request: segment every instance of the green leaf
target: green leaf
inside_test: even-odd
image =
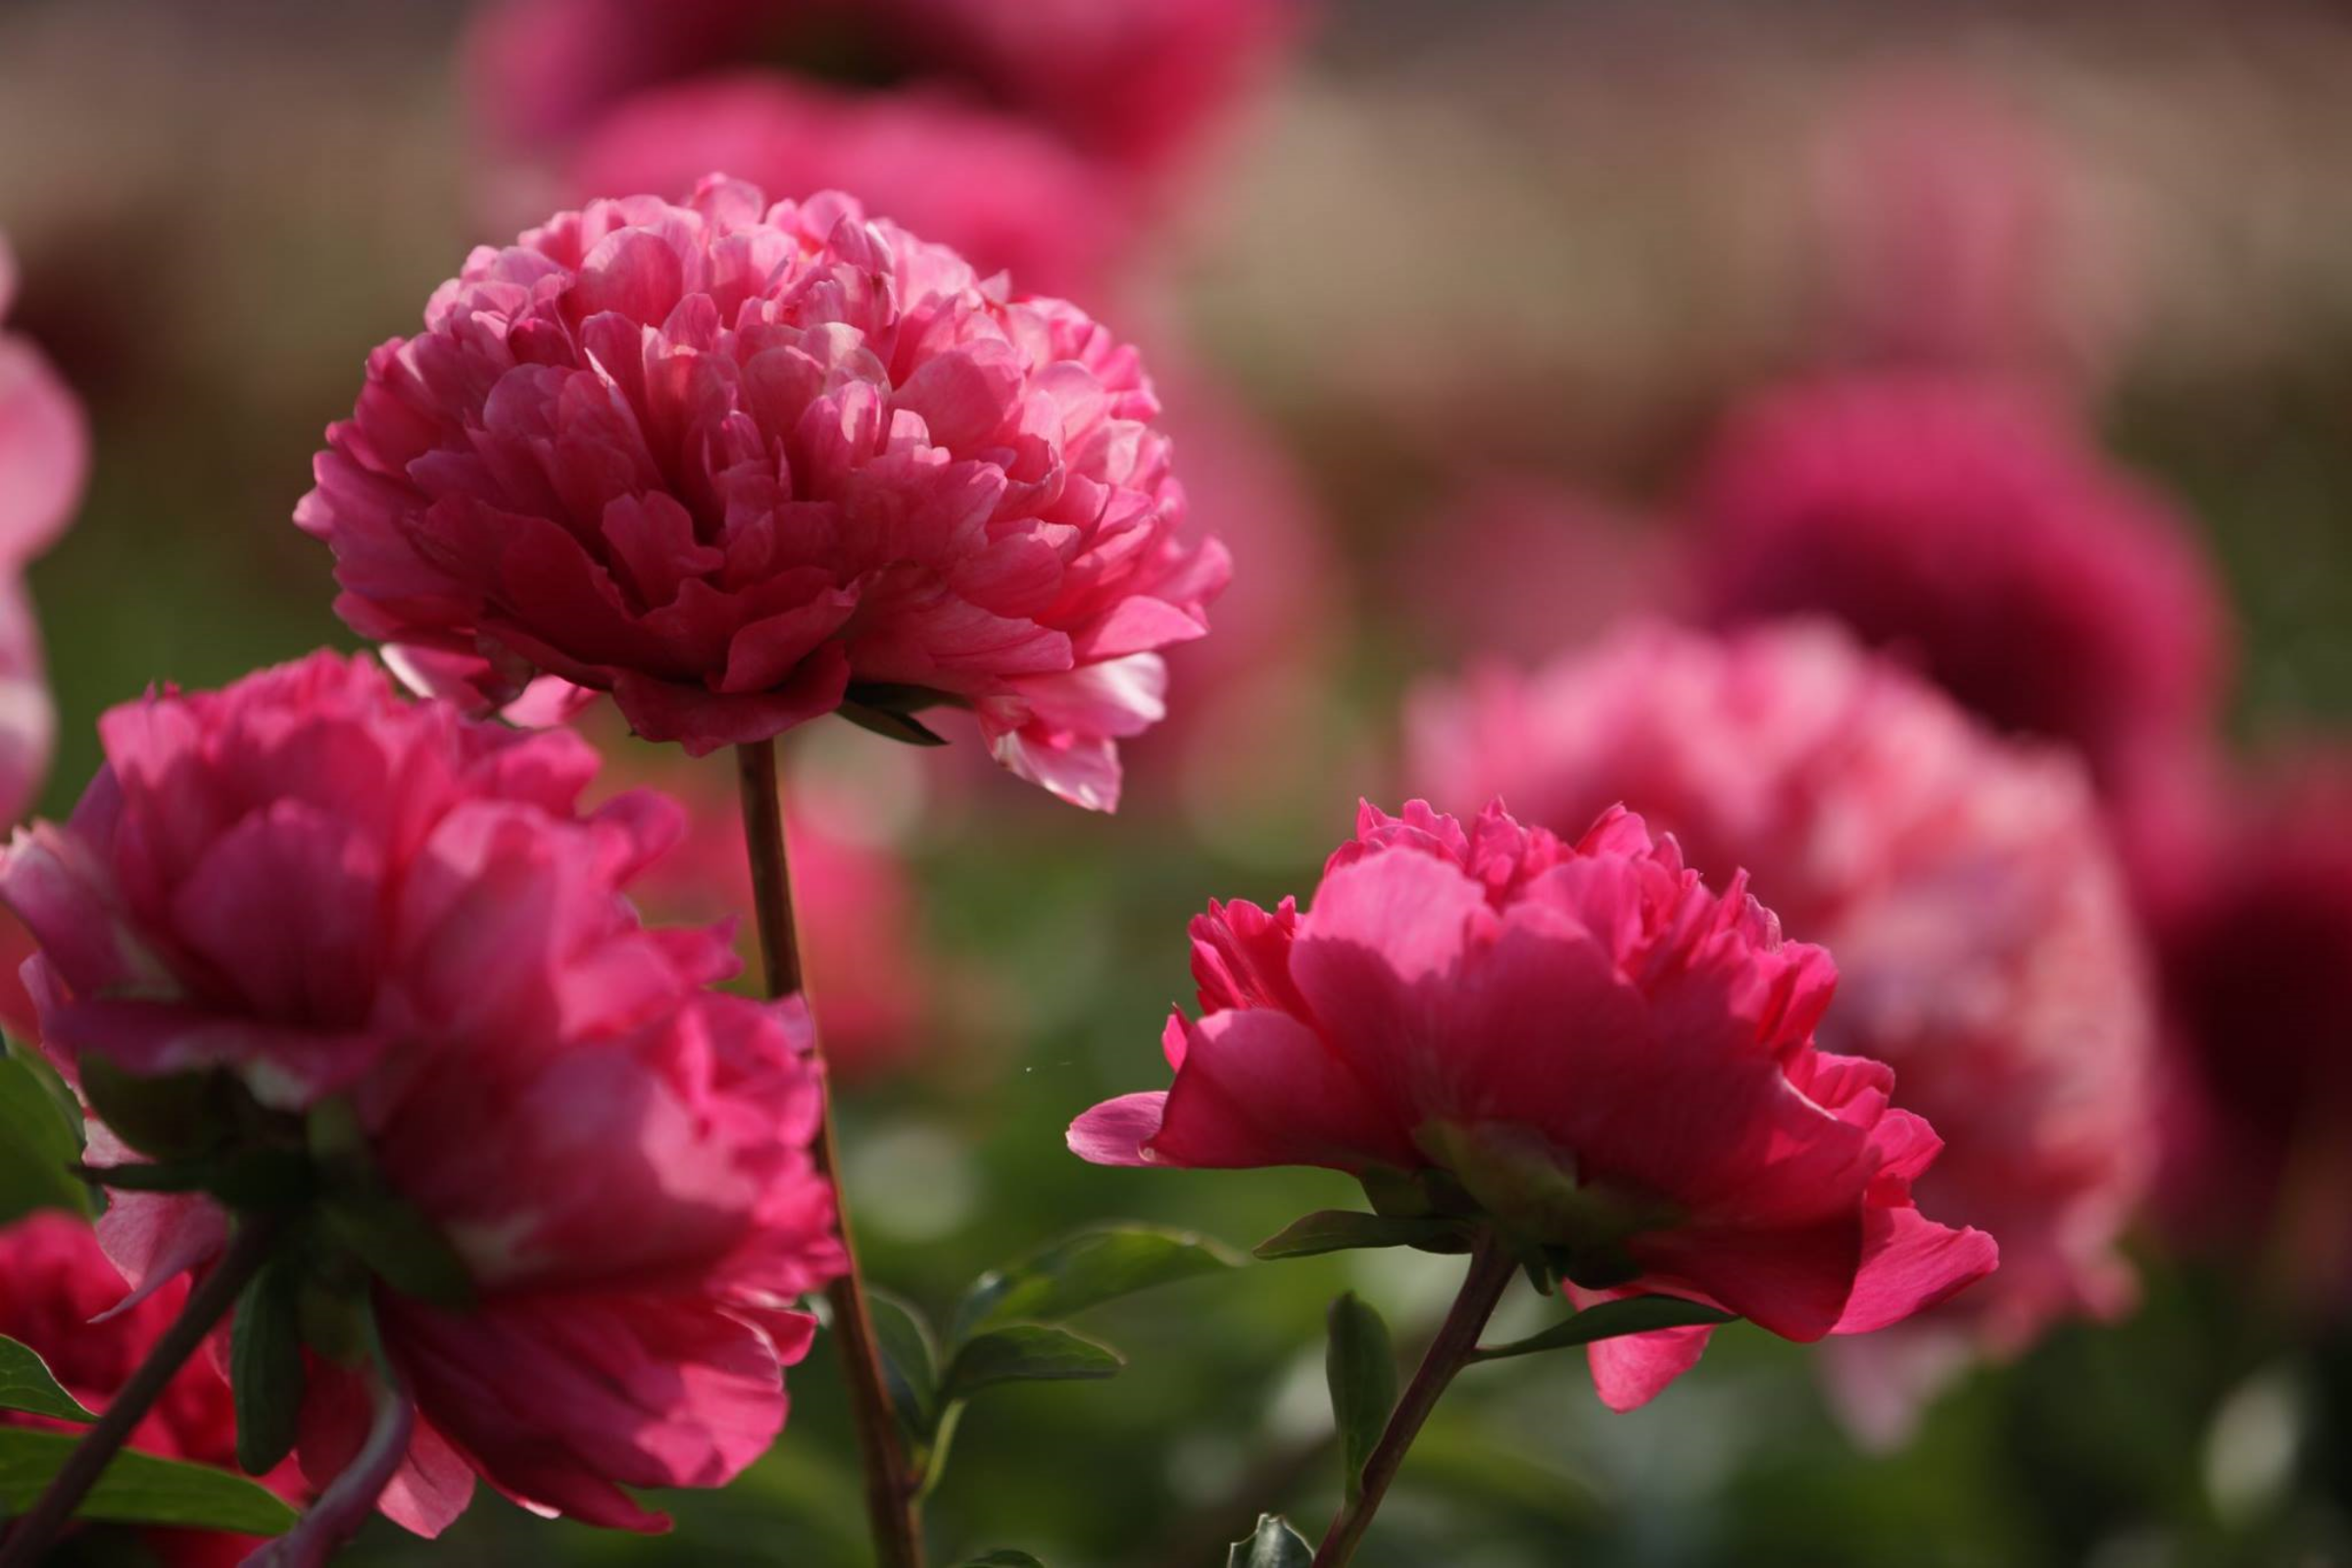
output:
[[[318,1207],[326,1233],[397,1293],[437,1305],[461,1308],[472,1304],[475,1290],[468,1269],[447,1238],[417,1209],[387,1193],[347,1191],[330,1194]]]
[[[1025,1551],[1006,1548],[989,1551],[968,1559],[961,1568],[1046,1568],[1041,1559]]]
[[[1311,1568],[1313,1553],[1308,1544],[1279,1515],[1261,1515],[1251,1537],[1232,1544],[1226,1568]]]
[[[239,1467],[251,1475],[264,1475],[284,1459],[294,1446],[305,1391],[306,1375],[298,1307],[302,1280],[294,1260],[282,1255],[266,1264],[239,1296],[231,1333],[230,1369],[236,1423],[236,1457]]]
[[[934,1336],[917,1308],[887,1291],[869,1288],[868,1301],[894,1406],[908,1437],[919,1446],[929,1442],[938,1422],[938,1360]]]
[[[1346,1497],[1350,1504],[1360,1496],[1362,1473],[1394,1410],[1397,1394],[1396,1366],[1390,1332],[1378,1312],[1349,1292],[1335,1298],[1328,1311],[1327,1380],[1346,1469]]]
[[[1241,1260],[1223,1246],[1193,1232],[1142,1225],[1122,1225],[1082,1231],[978,1279],[956,1308],[952,1338],[958,1342],[986,1329],[1016,1321],[1056,1323],[1092,1306],[1143,1290],[1239,1266]]]
[[[0,1337],[0,1410],[19,1411],[72,1422],[88,1422],[98,1419],[59,1384],[41,1356],[32,1348],[12,1339]]]
[[[0,1224],[8,1224],[36,1209],[57,1208],[87,1216],[92,1210],[91,1193],[73,1171],[82,1152],[82,1131],[77,1117],[69,1119],[42,1077],[26,1059],[13,1054],[0,1059]]]
[[[207,1193],[231,1208],[255,1208],[285,1212],[303,1205],[312,1192],[312,1171],[307,1157],[298,1151],[277,1148],[237,1149],[213,1156],[164,1162],[135,1161],[103,1166],[76,1165],[75,1171],[100,1186],[125,1191],[160,1193]]]
[[[45,1089],[78,1148],[86,1144],[86,1130],[82,1102],[35,1043],[0,1031],[0,1041],[5,1041],[5,1056],[22,1064]]]
[[[1006,1382],[1083,1380],[1112,1377],[1124,1364],[1123,1357],[1107,1347],[1065,1330],[1036,1325],[1016,1325],[978,1336],[959,1348],[944,1380],[941,1395],[943,1402],[967,1398],[982,1389]]]
[[[250,1480],[222,1470],[125,1451],[115,1455],[76,1512],[78,1518],[104,1522],[187,1527],[268,1536],[289,1529],[296,1517],[289,1505]],[[0,1513],[20,1514],[31,1507],[78,1441],[74,1435],[0,1427]]]
[[[1326,1209],[1306,1216],[1254,1248],[1255,1256],[1269,1260],[1305,1256],[1354,1249],[1411,1247],[1434,1252],[1464,1252],[1470,1249],[1460,1221],[1442,1217],[1390,1215]]]
[[[1734,1321],[1737,1315],[1702,1303],[1667,1296],[1643,1296],[1599,1303],[1579,1312],[1564,1322],[1526,1339],[1492,1348],[1480,1348],[1470,1358],[1475,1361],[1489,1361],[1559,1348],[1579,1347],[1613,1338],[1670,1328],[1712,1325]]]
[[[909,714],[845,700],[836,710],[840,716],[868,731],[906,744],[927,747],[944,747],[950,742]]]
[[[194,1160],[219,1149],[233,1132],[234,1090],[225,1073],[197,1072],[149,1077],[126,1073],[93,1054],[86,1054],[78,1065],[82,1090],[96,1115],[130,1149],[159,1161]]]

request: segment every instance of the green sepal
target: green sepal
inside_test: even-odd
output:
[[[94,1054],[87,1054],[78,1064],[81,1092],[98,1117],[130,1149],[166,1164],[206,1158],[229,1141],[236,1130],[235,1092],[230,1078],[217,1071],[199,1071],[150,1077],[126,1073]]]
[[[1252,1249],[1258,1258],[1270,1260],[1313,1255],[1346,1250],[1407,1247],[1438,1253],[1461,1253],[1470,1250],[1470,1241],[1463,1221],[1439,1215],[1407,1216],[1326,1209],[1307,1215]]]
[[[463,1308],[472,1306],[477,1296],[469,1270],[450,1241],[415,1206],[387,1193],[372,1191],[334,1191],[321,1198],[318,1209],[322,1235],[351,1254],[395,1292],[437,1306]]]
[[[230,1374],[236,1421],[235,1457],[240,1468],[252,1475],[264,1475],[283,1461],[295,1444],[307,1382],[301,1329],[299,1264],[293,1256],[282,1252],[262,1267],[239,1296],[230,1337]]]
[[[77,1165],[82,1153],[82,1131],[78,1110],[69,1114],[58,1102],[42,1073],[30,1060],[13,1054],[0,1059],[0,1225],[40,1209],[55,1208],[86,1216],[93,1212],[92,1195]]]
[[[1736,1320],[1736,1314],[1684,1298],[1667,1296],[1641,1296],[1598,1303],[1539,1334],[1504,1345],[1477,1349],[1469,1359],[1484,1362],[1554,1349],[1581,1347],[1608,1339],[1674,1328],[1718,1325]]]

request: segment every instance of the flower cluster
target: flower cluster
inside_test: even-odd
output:
[[[157,1156],[292,1155],[321,1219],[293,1245],[320,1289],[371,1318],[419,1422],[383,1510],[427,1535],[463,1509],[476,1474],[529,1505],[625,1529],[661,1525],[620,1487],[719,1484],[763,1451],[785,1418],[781,1366],[800,1358],[813,1326],[792,1303],[839,1268],[830,1192],[808,1163],[820,1103],[802,1012],[707,990],[736,966],[723,931],[644,929],[621,889],[681,832],[680,812],[660,796],[625,796],[585,817],[576,808],[596,756],[568,730],[529,734],[466,720],[445,704],[406,702],[370,662],[321,654],[211,693],[156,696],[112,710],[100,724],[108,761],[68,823],[25,829],[0,863],[0,894],[42,944],[27,972],[46,1045],[130,1147]],[[148,1290],[218,1253],[227,1229],[222,1209],[198,1194],[128,1193],[100,1222],[110,1252]],[[334,1213],[357,1201],[414,1216],[410,1252],[449,1251],[463,1303],[378,1282],[341,1256]],[[369,1402],[360,1372],[313,1348],[296,1457],[321,1487],[361,1449]]]
[[[1096,1163],[1221,1167],[1320,1165],[1360,1175],[1443,1173],[1508,1237],[1566,1256],[1565,1276],[1583,1299],[1658,1291],[1722,1306],[1793,1341],[1877,1330],[1934,1304],[1994,1268],[1993,1240],[1928,1220],[1910,1197],[1940,1146],[1927,1122],[1887,1104],[1893,1075],[1879,1061],[1827,1054],[1813,1044],[1836,975],[1823,950],[1789,941],[1738,875],[1717,895],[1636,816],[1611,809],[1573,843],[1520,824],[1494,805],[1467,825],[1414,802],[1399,818],[1364,807],[1354,839],[1334,853],[1309,907],[1216,904],[1192,928],[1200,1018],[1173,1015],[1163,1039],[1174,1086],[1103,1102],[1070,1128],[1072,1150]],[[1601,1397],[1619,1410],[1642,1404],[1697,1359],[1708,1330],[1680,1329],[1596,1343],[1591,1356]]]
[[[1227,570],[1223,550],[1177,543],[1183,505],[1137,356],[1071,305],[984,285],[954,253],[920,242],[834,195],[771,206],[752,187],[711,179],[682,208],[645,197],[566,213],[504,250],[481,249],[428,306],[424,333],[378,349],[353,418],[333,427],[297,520],[335,549],[343,616],[362,633],[427,654],[434,682],[487,705],[511,701],[536,673],[610,692],[638,732],[702,752],[766,738],[840,708],[944,700],[968,705],[1004,765],[1080,805],[1109,808],[1120,782],[1115,745],[1162,716],[1162,647],[1198,636]]]
[[[1882,1362],[1838,1383],[1869,1429],[1899,1426],[1929,1372],[1951,1358],[1928,1341],[1963,1333],[1997,1352],[2014,1351],[2066,1312],[2113,1316],[2134,1297],[2119,1238],[2149,1182],[2156,1147],[2154,1007],[2131,909],[2082,767],[2064,753],[1993,737],[1931,687],[1826,625],[1792,624],[1719,638],[1642,627],[1522,676],[1501,668],[1416,694],[1411,724],[1417,781],[1443,801],[1482,800],[1499,791],[1535,820],[1568,825],[1621,800],[1672,834],[1701,865],[1740,865],[1792,931],[1838,956],[1841,997],[1820,1031],[1831,1048],[1890,1064],[1905,1097],[1949,1141],[1946,1154],[1920,1182],[1921,1199],[1939,1214],[1991,1231],[2003,1246],[1999,1276],[1921,1323],[1918,1336],[1842,1348],[1834,1368],[1865,1354]]]

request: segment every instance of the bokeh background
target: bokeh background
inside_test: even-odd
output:
[[[847,1174],[874,1277],[937,1310],[985,1266],[1096,1217],[1153,1218],[1248,1246],[1304,1210],[1356,1200],[1340,1177],[1095,1170],[1062,1150],[1066,1120],[1106,1094],[1156,1084],[1163,1009],[1189,993],[1184,921],[1209,898],[1303,894],[1363,795],[1395,804],[1407,688],[1493,655],[1533,661],[1603,633],[1624,614],[1697,615],[1707,544],[1693,499],[1726,418],[1782,384],[1867,372],[2000,384],[2176,515],[2222,627],[2208,656],[2218,704],[2151,779],[2094,757],[2161,966],[2173,828],[2305,772],[2326,776],[2352,721],[2352,13],[2317,2],[2022,5],[1347,0],[1300,8],[1203,5],[1241,16],[1175,149],[1021,122],[1019,90],[957,85],[956,40],[898,37],[868,15],[819,32],[763,29],[661,74],[785,80],[812,99],[776,167],[872,172],[869,203],[940,237],[1019,258],[1144,345],[1161,379],[1198,525],[1229,541],[1240,572],[1210,641],[1177,658],[1171,722],[1129,750],[1129,804],[1107,820],[1061,808],[958,751],[916,754],[829,723],[793,737],[788,764],[819,1010],[844,1056]],[[204,686],[349,636],[332,615],[328,557],[288,520],[326,422],[348,412],[368,348],[403,331],[472,244],[504,238],[606,170],[664,179],[662,136],[539,113],[549,72],[612,113],[658,115],[595,74],[598,28],[644,71],[622,5],[580,5],[502,65],[481,13],[451,0],[321,5],[283,0],[0,0],[0,220],[23,271],[13,318],[88,405],[96,460],[78,522],[30,572],[61,725],[43,810],[67,809],[95,765],[94,716],[158,680]],[[2352,1133],[2352,893],[2325,885],[2273,940],[2313,981],[2230,1033],[2171,1016],[2163,1050],[2190,1101],[2255,1076],[2276,1115],[2239,1129],[2250,1177],[2166,1118],[2164,1172],[2129,1238],[2139,1303],[2115,1323],[2062,1322],[2011,1360],[1958,1376],[1898,1445],[1856,1443],[1823,1398],[1804,1351],[1742,1327],[1651,1407],[1610,1416],[1572,1355],[1469,1373],[1429,1429],[1360,1560],[1370,1565],[2093,1564],[2100,1568],[2352,1562],[2352,1346],[2344,1311],[2352,1194],[2340,1159],[2285,1158]],[[1019,1544],[1058,1568],[1213,1564],[1262,1507],[1319,1526],[1339,1493],[1321,1376],[1324,1303],[1353,1287],[1409,1339],[1449,1298],[1456,1265],[1407,1251],[1253,1266],[1101,1310],[1084,1324],[1131,1357],[1114,1382],[1005,1391],[969,1412],[930,1518],[942,1552]],[[435,1547],[372,1527],[354,1561],[859,1564],[860,1512],[843,1408],[821,1342],[775,1453],[723,1494],[676,1497],[677,1534],[639,1540],[537,1521],[488,1496]],[[707,802],[710,833],[657,896],[681,917],[741,907],[724,760],[688,771],[606,725],[613,774]],[[892,143],[862,119],[914,74],[929,112],[1012,125],[1001,162],[969,123],[943,136],[968,163],[921,188],[922,136]],[[2344,843],[2352,793],[2322,791],[2210,853]],[[2138,607],[2157,644],[2207,634]],[[85,1538],[91,1560],[130,1560],[135,1542]]]

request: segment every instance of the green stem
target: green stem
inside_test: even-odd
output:
[[[33,1506],[15,1525],[0,1547],[0,1568],[34,1568],[135,1428],[274,1251],[280,1231],[275,1219],[256,1213],[239,1219],[232,1241],[212,1272],[195,1287],[180,1313],[65,1461]]]
[[[1364,1465],[1360,1494],[1338,1511],[1313,1558],[1313,1568],[1342,1568],[1350,1561],[1414,1440],[1452,1379],[1472,1359],[1480,1337],[1518,1266],[1510,1255],[1489,1234],[1479,1239],[1457,1297]]]
[[[826,1288],[864,1475],[869,1522],[882,1568],[923,1568],[923,1549],[916,1505],[918,1487],[902,1453],[883,1361],[853,1239],[849,1207],[837,1160],[829,1082],[820,1078],[823,1112],[811,1152],[814,1166],[835,1188],[838,1230],[847,1260],[846,1271]],[[773,740],[741,745],[737,752],[746,841],[753,880],[758,931],[769,997],[781,1000],[805,989],[796,929]]]

